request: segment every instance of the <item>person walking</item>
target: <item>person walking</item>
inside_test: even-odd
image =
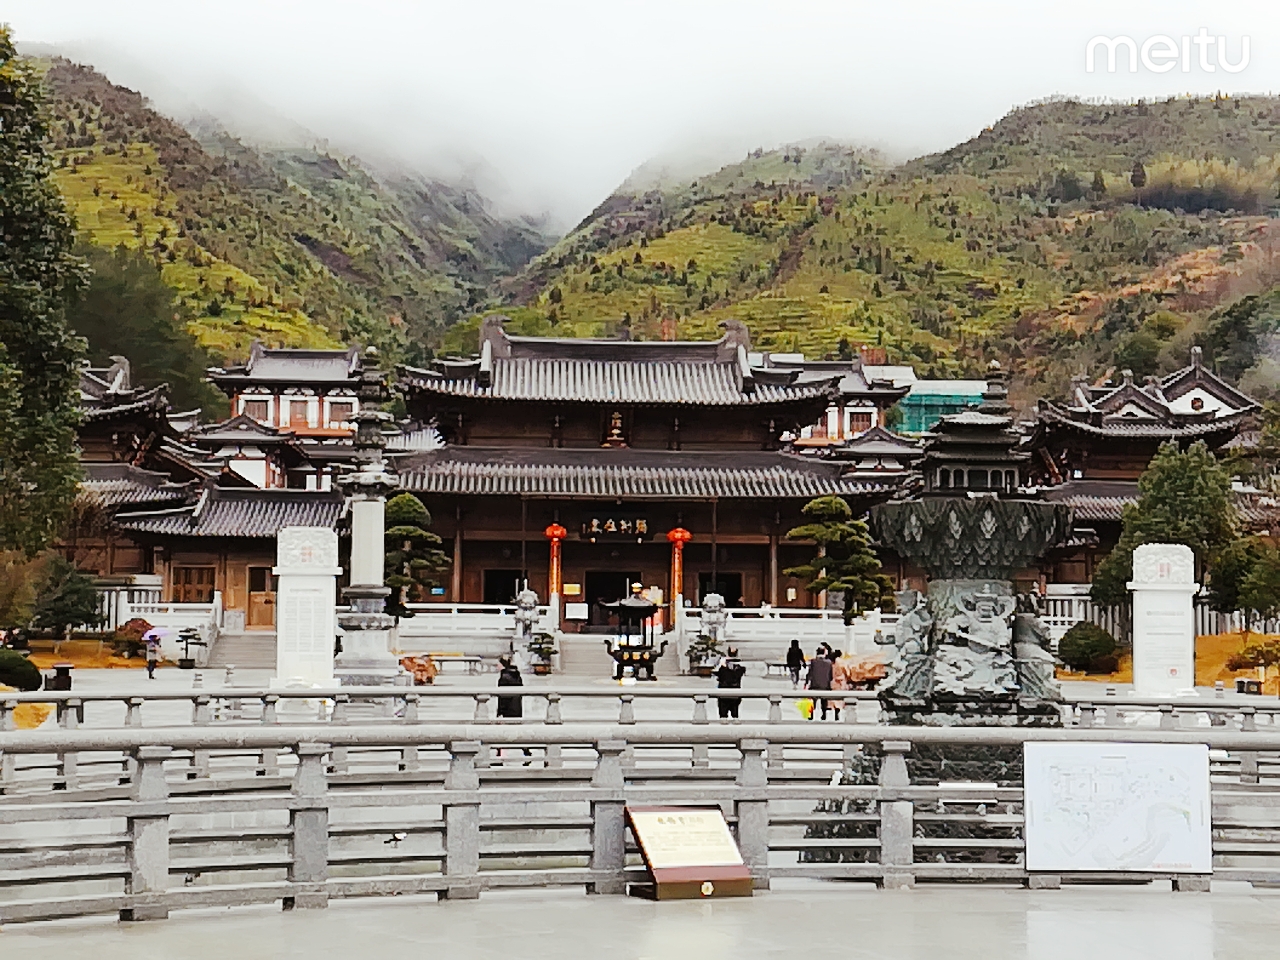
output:
[[[497,680],[498,687],[511,686],[519,687],[523,685],[522,676],[512,657],[504,654],[499,660],[500,670]],[[523,696],[499,695],[497,699],[497,708],[496,713],[499,718],[522,718],[523,714],[522,704]]]
[[[160,639],[158,633],[154,630],[147,632],[144,638],[146,643],[146,664],[147,674],[149,679],[155,679],[155,672],[160,656]]]
[[[811,691],[830,691],[831,687],[833,668],[832,662],[824,653],[820,646],[810,663],[805,688]],[[821,719],[826,719],[829,706],[828,700],[824,698],[820,701]],[[817,715],[816,708],[810,719]]]
[[[522,687],[524,683],[519,669],[511,655],[503,655],[499,660],[500,670],[497,682],[498,687]],[[523,697],[518,695],[498,695],[496,714],[498,718],[523,719]],[[527,746],[520,749],[526,758],[531,756],[531,750]],[[503,753],[503,748],[498,749],[499,758]],[[523,764],[528,765],[530,761],[526,759]]]
[[[847,690],[852,689],[848,667],[848,662],[839,649],[833,649],[829,655],[832,665],[831,690]],[[844,699],[833,699],[831,704],[835,720],[840,720],[841,711],[845,704]]]
[[[727,657],[722,658],[714,674],[717,681],[717,687],[721,689],[740,689],[746,667],[739,661],[737,648],[730,646]],[[741,698],[718,697],[717,701],[719,718],[724,719],[731,718],[738,719]]]
[[[798,638],[793,638],[786,654],[786,665],[791,677],[793,689],[799,688],[801,671],[807,663]]]

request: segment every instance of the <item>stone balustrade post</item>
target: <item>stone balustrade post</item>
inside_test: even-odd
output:
[[[299,743],[296,748],[298,763],[292,786],[293,804],[290,815],[291,831],[289,879],[292,893],[283,899],[283,909],[328,907],[327,887],[329,855],[329,831],[328,786],[324,762],[325,755],[330,752],[330,746],[322,743]]]
[[[167,895],[170,872],[169,815],[165,808],[170,794],[164,771],[164,763],[172,754],[172,747],[150,745],[138,747],[134,754],[137,770],[130,797],[141,808],[139,814],[129,816],[127,823],[129,838],[127,860],[128,874],[125,878],[125,891],[129,905],[121,909],[119,916],[122,921],[140,921],[166,919],[168,915]]]
[[[192,724],[198,726],[205,726],[211,724],[212,716],[211,697],[207,694],[201,694],[192,699]],[[210,750],[196,749],[192,753],[191,766],[187,773],[188,779],[207,778],[210,773]]]
[[[1160,719],[1159,722],[1159,729],[1165,730],[1177,728],[1177,719],[1174,713],[1174,708],[1172,704],[1159,704]]]
[[[334,698],[331,716],[331,722],[335,724],[345,724],[349,722],[351,698],[349,694],[339,693]],[[348,758],[349,754],[348,748],[344,746],[333,747],[330,753],[330,772],[337,774],[344,774],[348,772],[349,768]]]
[[[885,741],[882,746],[884,754],[879,777],[882,798],[879,803],[880,823],[880,861],[882,868],[881,886],[887,889],[907,888],[914,885],[914,804],[910,801],[897,799],[898,789],[911,785],[905,758],[912,748],[909,741]]]
[[[125,700],[126,708],[126,712],[125,727],[142,727],[142,716],[141,712],[144,701],[143,697],[130,697]]]
[[[587,888],[590,894],[621,894],[625,892],[624,874],[626,849],[625,803],[623,798],[624,784],[622,760],[627,744],[622,740],[601,740],[596,743],[598,758],[591,784],[599,796],[591,802],[593,822],[591,868],[598,876]]]
[[[475,709],[472,722],[479,724],[486,724],[492,722],[489,709],[490,694],[476,694],[475,699]],[[492,764],[492,752],[487,742],[481,741],[479,750],[475,757],[475,766],[479,769],[488,769]]]
[[[410,692],[404,695],[403,700],[404,704],[402,718],[403,722],[409,724],[419,723],[420,694]],[[420,768],[420,759],[419,748],[415,745],[407,745],[401,748],[400,770],[409,772],[416,771]]]
[[[1094,704],[1089,702],[1083,702],[1079,704],[1080,719],[1078,724],[1082,728],[1091,728],[1095,726],[1096,722],[1096,708]]]
[[[441,897],[449,899],[477,899],[480,893],[479,872],[480,848],[479,809],[479,780],[475,761],[481,748],[480,741],[452,741],[449,745],[451,757],[449,769],[445,781],[445,790],[458,792],[458,798],[444,803],[445,835],[445,873],[448,885]]]
[[[559,725],[563,723],[561,711],[561,694],[549,691],[546,695],[547,706],[545,723],[549,725]],[[563,767],[562,746],[558,744],[547,744],[545,748],[545,763],[548,768],[559,768]]]
[[[1241,721],[1241,732],[1256,732],[1257,728],[1256,719],[1256,708],[1252,706],[1246,706],[1241,709],[1242,720]]]
[[[0,751],[0,795],[4,794],[15,778],[16,772],[16,758],[13,754]],[[16,729],[16,722],[13,711],[14,707],[10,701],[0,700],[0,732],[8,732]]]
[[[694,704],[692,721],[693,725],[705,725],[709,723],[707,711],[708,696],[704,694],[699,694],[694,696]],[[709,768],[709,751],[706,743],[695,743],[692,747],[692,766],[696,768]]]
[[[267,694],[262,697],[262,711],[261,722],[266,725],[278,723],[278,718],[277,711],[280,698],[278,694]]]
[[[60,754],[61,780],[55,789],[72,790],[78,785],[78,752],[66,751]],[[84,723],[84,702],[78,698],[69,698],[60,704],[62,709],[61,724],[66,730],[76,730]]]
[[[784,761],[784,748],[783,744],[770,741],[768,746],[767,757],[768,766],[772,768],[782,768]],[[782,723],[782,696],[778,694],[771,694],[768,698],[769,704],[767,722],[771,724]]]
[[[627,725],[636,723],[634,708],[634,695],[630,694],[624,694],[619,696],[620,707],[619,708],[619,717],[618,721],[620,725]]]
[[[744,739],[738,744],[742,755],[737,781],[740,790],[736,808],[738,845],[744,861],[752,874],[754,889],[768,889],[769,822],[767,793],[768,781],[766,756],[769,742],[762,739]]]

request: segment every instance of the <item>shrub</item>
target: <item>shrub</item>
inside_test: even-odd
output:
[[[1082,622],[1070,628],[1060,641],[1058,648],[1058,656],[1072,670],[1103,672],[1102,667],[1111,666],[1114,670],[1116,642],[1113,637],[1103,629],[1092,623]]]
[[[112,647],[118,654],[128,657],[139,655],[146,646],[141,637],[153,627],[144,619],[135,617],[115,629],[112,641]]]
[[[40,689],[43,679],[38,668],[18,652],[10,650],[0,650],[0,684],[10,686],[22,691],[32,691]]]

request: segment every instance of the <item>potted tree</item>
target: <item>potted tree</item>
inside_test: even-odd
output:
[[[691,643],[686,652],[689,662],[689,673],[701,677],[710,677],[721,655],[721,643],[719,639],[705,634],[699,634],[697,638]]]
[[[531,665],[534,675],[545,676],[551,674],[552,662],[551,658],[558,652],[554,646],[554,638],[552,634],[543,632],[535,634],[528,642],[526,648],[531,657]]]

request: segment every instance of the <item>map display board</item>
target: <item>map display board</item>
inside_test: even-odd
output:
[[[653,884],[652,896],[656,899],[676,899],[721,896],[750,896],[752,891],[750,872],[743,861],[733,836],[719,808],[673,807],[639,807],[627,806],[626,814]]]
[[[1211,812],[1208,747],[1202,744],[1076,743],[1029,742],[1024,745],[1024,766],[1027,870],[1034,871],[1139,872],[1205,874],[1212,873]]]

